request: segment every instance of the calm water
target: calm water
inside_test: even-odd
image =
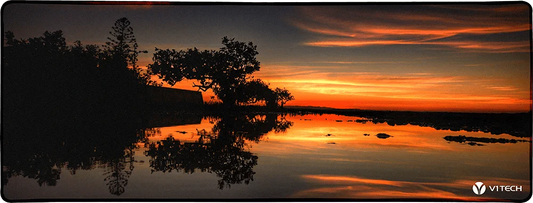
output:
[[[321,115],[285,116],[270,114],[266,115],[246,115],[219,117],[204,117],[180,118],[163,127],[153,127],[141,129],[115,128],[55,128],[48,131],[50,138],[45,140],[20,138],[5,141],[3,152],[3,196],[9,199],[114,198],[162,198],[166,199],[207,198],[342,198],[367,199],[438,198],[468,200],[513,199],[518,200],[526,198],[530,192],[530,168],[531,138],[520,138],[505,134],[495,135],[490,133],[442,130],[412,125],[396,125],[368,122],[364,118],[332,115]],[[491,192],[488,187],[484,195],[474,195],[472,187],[478,180],[487,185],[522,185],[522,192]],[[73,137],[55,135],[64,131]]]

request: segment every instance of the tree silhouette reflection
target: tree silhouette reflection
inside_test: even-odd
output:
[[[150,165],[152,169],[152,173],[157,171],[166,172],[177,171],[192,174],[198,170],[202,172],[214,173],[219,177],[218,184],[219,189],[242,183],[249,184],[253,179],[254,172],[253,168],[258,162],[258,157],[246,150],[247,145],[247,141],[255,142],[259,142],[265,134],[273,130],[276,132],[283,132],[292,126],[292,122],[286,120],[284,116],[280,116],[279,120],[277,114],[256,115],[254,114],[239,114],[237,115],[226,115],[219,117],[213,117],[216,121],[211,131],[203,130],[197,130],[198,139],[193,142],[184,142],[177,140],[170,136],[164,140],[149,144],[145,155],[151,158]]]
[[[108,185],[110,193],[114,195],[120,195],[125,192],[125,187],[128,183],[128,180],[131,175],[134,168],[133,162],[135,161],[133,157],[134,153],[132,149],[128,149],[130,150],[125,150],[126,154],[123,158],[116,159],[105,164],[106,169],[104,173],[105,178],[104,181],[108,181],[107,185]]]
[[[70,174],[75,175],[78,170],[91,170],[97,168],[103,168],[105,178],[111,194],[118,195],[122,194],[133,169],[133,154],[138,142],[144,142],[149,135],[158,132],[154,130],[139,130],[137,123],[119,123],[102,119],[101,122],[88,124],[73,122],[55,124],[44,122],[32,125],[24,129],[8,127],[4,130],[3,145],[3,158],[2,184],[6,185],[11,177],[20,176],[35,179],[39,186],[56,186],[63,170],[67,169]]]

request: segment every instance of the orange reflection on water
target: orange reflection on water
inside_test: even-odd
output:
[[[374,150],[385,147],[388,149],[396,148],[414,150],[426,150],[430,151],[439,150],[453,151],[458,149],[451,146],[442,140],[443,137],[451,133],[448,131],[438,131],[429,127],[422,127],[410,125],[397,126],[393,126],[383,123],[374,125],[370,122],[366,124],[355,122],[363,118],[332,115],[326,115],[320,116],[309,115],[301,117],[297,116],[290,119],[294,124],[287,134],[276,135],[271,133],[268,137],[268,142],[287,143],[301,147],[289,147],[284,150],[287,153],[296,153],[303,147],[310,149],[319,149],[337,147],[347,150],[355,149],[359,150],[363,149]],[[393,137],[381,139],[376,136],[379,133],[387,133]]]
[[[443,130],[437,130],[431,127],[424,127],[413,125],[390,125],[386,123],[379,123],[375,124],[369,121],[362,123],[363,118],[325,114],[321,115],[290,116],[286,119],[293,122],[293,126],[284,133],[277,133],[271,132],[264,136],[263,141],[253,147],[251,151],[261,156],[271,156],[292,159],[297,158],[321,165],[350,166],[375,166],[384,167],[393,166],[397,167],[401,165],[405,167],[419,166],[428,170],[434,170],[434,166],[439,164],[465,166],[456,163],[457,158],[472,161],[465,163],[469,167],[490,167],[494,168],[493,163],[500,163],[518,161],[514,167],[508,166],[497,166],[504,170],[522,173],[522,168],[527,166],[527,162],[519,161],[528,159],[529,145],[525,142],[512,144],[480,143],[484,146],[471,146],[466,143],[450,142],[444,139],[445,136],[465,135],[470,137],[516,139],[517,138],[507,134],[494,135],[489,133]],[[391,137],[380,139],[376,134],[385,133]],[[484,158],[480,159],[475,157],[491,157],[490,159]]]
[[[395,181],[391,180],[371,179],[352,176],[310,175],[302,175],[301,177],[306,180],[312,182],[318,182],[327,185],[322,187],[300,191],[292,195],[296,197],[335,198],[384,199],[392,198],[395,199],[439,199],[477,201],[481,200],[485,201],[490,200],[495,200],[500,201],[502,200],[485,196],[477,196],[471,193],[470,189],[475,180],[459,180],[451,182],[434,183],[426,182]],[[491,181],[490,184],[515,183],[526,184],[525,192],[530,191],[527,186],[528,182],[519,180],[508,179],[505,181]],[[467,193],[461,194],[456,194],[448,190],[462,191]]]
[[[207,119],[202,119],[201,123],[197,124],[180,125],[174,126],[163,127],[155,128],[158,132],[148,136],[149,141],[154,141],[163,140],[170,136],[177,140],[189,142],[193,142],[197,140],[198,136],[197,134],[198,130],[205,130],[209,131],[212,127],[213,123]]]
[[[323,184],[334,185],[301,191],[294,194],[294,197],[298,197],[343,198],[378,199],[394,198],[401,198],[418,199],[420,198],[466,200],[476,200],[477,198],[462,196],[446,191],[424,186],[424,183],[419,183],[403,181],[395,181],[375,179],[368,179],[350,176],[339,176],[317,175],[304,175],[301,177],[309,181],[319,182]]]
[[[442,138],[449,135],[462,135],[476,137],[518,139],[508,134],[493,135],[489,133],[443,130],[412,125],[391,125],[387,123],[373,123],[360,117],[354,117],[325,114],[321,115],[285,116],[286,120],[294,123],[286,132],[277,133],[273,130],[261,137],[260,142],[249,141],[244,150],[250,152],[259,157],[257,168],[258,184],[270,173],[274,174],[278,171],[265,171],[262,167],[273,163],[278,164],[275,168],[286,167],[305,183],[307,189],[296,192],[291,197],[320,198],[400,199],[437,199],[471,201],[488,200],[503,201],[492,197],[504,198],[496,195],[475,196],[471,190],[473,182],[482,181],[488,185],[524,185],[524,191],[516,196],[524,196],[530,191],[528,177],[528,160],[530,149],[530,143],[503,144],[487,143],[483,146],[471,146],[464,143],[448,142]],[[218,120],[203,118],[200,124],[193,124],[160,128],[161,135],[149,138],[153,141],[166,138],[169,133],[176,139],[187,142],[193,142],[199,138],[194,132],[204,129],[209,131]],[[382,139],[375,135],[385,133],[392,137]],[[150,160],[141,157],[145,164]],[[142,167],[150,167],[146,164]]]
[[[318,115],[308,114],[310,115],[298,116],[292,116],[286,118],[295,124],[290,128],[291,135],[304,136],[300,133],[306,133],[309,135],[325,135],[329,133],[336,135],[346,136],[359,137],[365,133],[369,133],[375,135],[371,133],[381,133],[386,132],[392,134],[414,137],[418,137],[418,135],[423,135],[429,137],[434,137],[440,134],[456,134],[458,133],[477,134],[491,137],[491,134],[482,132],[450,131],[452,130],[437,130],[432,127],[426,127],[408,124],[389,124],[383,121],[379,123],[374,123],[367,119],[360,117],[329,114]],[[498,137],[513,138],[512,136],[506,134],[502,134]],[[284,136],[279,138],[282,139],[294,139]],[[330,139],[334,139],[339,138],[336,136],[331,136]],[[402,139],[399,135],[396,139]]]
[[[398,181],[379,180],[375,179],[365,179],[356,177],[338,176],[334,176],[314,175],[303,175],[302,177],[307,179],[311,179],[336,183],[350,182],[351,183],[361,183],[368,184],[383,185],[398,186],[402,186],[404,182]]]

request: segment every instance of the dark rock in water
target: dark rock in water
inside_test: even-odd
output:
[[[390,137],[391,137],[393,136],[383,133],[378,133],[376,136],[381,139],[386,139]]]
[[[332,136],[332,134],[326,134],[325,136],[330,137],[328,136]]]
[[[473,146],[485,146],[483,144],[479,144],[475,142],[469,142],[466,144]]]
[[[341,120],[336,120],[336,122],[344,122]]]
[[[460,135],[456,136],[447,136],[443,138],[448,141],[458,142],[462,143],[467,141],[466,138],[467,137],[463,135]]]
[[[484,146],[477,143],[480,143],[478,142],[487,143],[499,143],[504,144],[508,143],[527,142],[531,142],[531,141],[523,139],[514,139],[496,138],[476,137],[469,137],[462,135],[454,136],[448,135],[450,136],[445,136],[444,139],[450,142],[453,142],[466,143],[472,146]]]
[[[367,133],[363,134],[365,136],[370,136],[370,134],[365,134]]]
[[[326,144],[337,144],[334,142],[329,142]]]

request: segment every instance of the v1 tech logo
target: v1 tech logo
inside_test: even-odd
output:
[[[473,186],[472,188],[474,193],[477,195],[482,195],[486,190],[486,186],[481,182],[476,182]]]
[[[522,186],[516,185],[495,185],[493,186],[489,185],[485,186],[483,182],[477,182],[473,185],[472,189],[475,195],[481,195],[485,193],[487,187],[489,188],[491,192],[521,192],[522,190]]]

